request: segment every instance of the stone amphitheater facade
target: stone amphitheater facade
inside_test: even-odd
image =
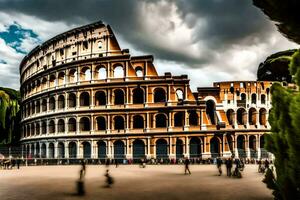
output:
[[[24,156],[31,157],[53,159],[77,159],[81,158],[92,159],[138,159],[142,158],[167,159],[176,159],[185,157],[206,159],[217,156],[226,157],[230,156],[259,159],[268,156],[263,148],[264,134],[270,130],[267,119],[271,107],[270,88],[273,82],[247,81],[233,81],[213,83],[213,87],[200,87],[193,93],[189,86],[189,80],[187,75],[175,76],[168,72],[159,76],[153,63],[153,56],[131,56],[128,49],[121,49],[111,27],[100,22],[87,25],[71,30],[56,36],[32,50],[22,61],[20,65],[22,104],[22,144]]]

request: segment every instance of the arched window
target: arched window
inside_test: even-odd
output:
[[[74,118],[70,118],[68,121],[68,131],[71,132],[75,132],[76,130],[76,119]]]
[[[98,79],[106,79],[107,77],[107,75],[106,68],[102,67],[98,70]]]
[[[238,125],[245,125],[247,121],[247,114],[245,109],[241,108],[240,107],[237,111],[237,121]]]
[[[259,110],[259,121],[261,125],[266,125],[267,121],[267,116],[266,118],[267,113],[266,109],[262,108]]]
[[[91,144],[88,142],[84,142],[82,143],[83,149],[83,158],[91,158]]]
[[[136,67],[135,69],[137,77],[143,77],[143,69],[140,67]]]
[[[69,72],[69,81],[70,83],[74,83],[77,82],[77,73],[76,69],[71,69]]]
[[[39,122],[37,123],[36,124],[35,129],[36,129],[35,133],[37,134],[35,135],[40,135],[40,126]]]
[[[75,107],[76,107],[76,95],[74,93],[70,93],[68,96],[68,105],[70,108]]]
[[[184,113],[182,112],[177,112],[176,114],[175,112],[174,119],[174,126],[177,127],[182,127],[184,124]]]
[[[123,78],[124,76],[124,71],[122,66],[116,66],[114,69],[113,74],[114,72],[114,78]]]
[[[154,91],[154,101],[155,103],[160,102],[166,102],[166,93],[164,89],[160,88],[156,88]]]
[[[214,101],[213,100],[209,100],[207,101],[206,102],[206,113],[209,118],[212,125],[215,125],[217,121],[217,117],[215,113],[216,111],[216,106]]]
[[[248,112],[248,116],[249,124],[251,125],[255,125],[256,123],[256,113],[257,113],[255,108],[250,108]]]
[[[165,115],[163,114],[157,114],[155,118],[156,126],[158,128],[162,128],[167,127],[167,119]]]
[[[197,115],[196,111],[191,111],[189,115],[189,125],[191,126],[195,126],[199,125],[198,120],[199,120],[198,113]]]
[[[80,106],[89,106],[90,105],[90,101],[89,94],[88,92],[82,92],[80,95]]]
[[[178,101],[182,101],[183,99],[183,94],[184,94],[182,90],[181,89],[177,89],[176,92],[177,99]]]
[[[256,94],[255,93],[251,95],[251,102],[252,104],[256,104]]]
[[[106,157],[106,143],[103,141],[99,141],[97,142],[98,150],[98,158],[103,159],[107,158]]]
[[[42,80],[42,89],[46,89],[47,87],[47,80],[48,79],[44,78]]]
[[[159,159],[164,159],[168,158],[168,144],[166,140],[164,139],[158,139],[156,142],[156,158]]]
[[[115,89],[117,90],[114,90],[114,99],[115,105],[123,105],[124,103],[124,94],[123,90],[119,89]]]
[[[54,158],[55,157],[54,144],[53,143],[49,143],[48,152],[49,150],[49,158]]]
[[[47,111],[47,101],[48,100],[44,99],[42,101],[42,111],[45,112]]]
[[[58,125],[57,129],[58,127],[58,132],[61,133],[61,132],[65,132],[65,123],[63,119],[59,119],[58,122],[58,123],[57,127]]]
[[[97,124],[97,130],[106,130],[106,121],[104,117],[98,117],[96,118]]]
[[[51,75],[50,78],[50,87],[54,87],[57,86],[57,83],[55,75]]]
[[[90,119],[86,117],[82,117],[80,120],[80,131],[90,131]]]
[[[138,161],[140,161],[140,159],[143,159],[145,158],[145,142],[144,144],[143,140],[137,139],[135,141],[134,139],[133,146],[133,158],[136,162],[137,159],[139,159]]]
[[[121,116],[117,116],[115,117],[114,118],[114,129],[117,130],[123,130],[125,126],[124,125],[124,118]]]
[[[40,100],[37,100],[36,103],[35,107],[36,107],[35,111],[36,109],[36,113],[40,113]]]
[[[46,158],[46,144],[43,143],[41,146],[41,156],[42,158]]]
[[[220,156],[220,141],[215,135],[210,141],[210,149],[212,157],[215,157],[213,158]]]
[[[139,115],[135,115],[133,118],[133,128],[141,129],[144,128],[144,121],[143,117]]]
[[[125,157],[125,146],[123,141],[119,140],[118,140],[114,142],[114,159],[122,159],[122,161]],[[120,162],[119,160],[118,162]]]
[[[58,76],[58,85],[60,86],[65,84],[65,73],[64,72],[60,72]]]
[[[65,97],[62,95],[61,94],[58,98],[58,109],[64,109],[65,107]]]
[[[144,91],[140,88],[135,88],[133,91],[133,104],[143,104],[144,102]]]
[[[31,125],[31,130],[30,133],[31,131],[31,136],[35,135],[35,128],[33,122]]]
[[[76,158],[77,156],[77,144],[74,142],[70,142],[68,147],[69,149],[69,158]]]
[[[266,102],[266,97],[263,93],[261,96],[261,104],[265,104]]]
[[[64,158],[65,156],[65,152],[64,149],[65,151],[64,143],[63,142],[59,142],[58,145],[58,158]]]
[[[53,97],[52,96],[49,100],[49,110],[55,110],[55,98]]]
[[[42,134],[46,134],[47,132],[47,126],[45,121],[42,121]]]
[[[82,67],[81,74],[81,80],[84,81],[90,81],[91,79],[91,71],[89,67],[84,67],[83,69]]]
[[[49,131],[50,135],[51,133],[55,133],[55,124],[54,120],[50,120],[49,125]]]
[[[234,110],[230,109],[228,110],[227,110],[226,114],[229,126],[230,125],[234,125],[235,121],[234,116]]]
[[[242,101],[246,101],[246,94],[244,93],[243,92],[240,96]]]
[[[106,105],[106,95],[104,91],[97,91],[95,94],[95,105],[98,106],[102,105]]]
[[[177,138],[176,143],[176,159],[182,159],[184,157],[184,153],[183,148],[184,147],[183,142],[182,140]]]

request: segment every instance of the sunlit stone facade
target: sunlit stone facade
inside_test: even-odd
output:
[[[227,157],[231,156],[249,158],[257,158],[266,157],[267,153],[262,148],[264,141],[263,134],[269,131],[268,116],[271,106],[270,90],[271,82],[246,81],[242,82],[233,81],[213,83],[213,87],[200,87],[193,93],[189,86],[188,75],[174,76],[169,72],[159,76],[154,66],[152,56],[131,56],[128,49],[122,50],[111,28],[101,22],[97,22],[65,32],[47,41],[30,52],[23,60],[20,65],[22,102],[22,140],[23,150],[29,157],[63,159],[80,158],[103,159],[107,158],[124,159],[157,158],[171,159],[187,157],[204,159],[218,156]]]

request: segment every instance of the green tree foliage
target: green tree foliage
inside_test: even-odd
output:
[[[266,176],[265,181],[268,187],[274,190],[273,194],[276,199],[295,199],[296,195],[299,200],[300,198],[300,122],[300,94],[298,90],[286,88],[279,83],[274,83],[271,88],[272,100],[272,110],[270,114],[269,121],[271,125],[271,134],[267,135],[266,140],[266,149],[275,155],[275,163],[277,178],[276,176],[275,184],[272,184],[272,180],[270,175]],[[300,62],[299,58],[300,52],[296,51],[292,57],[290,65],[290,70],[298,86],[300,86]]]
[[[259,8],[273,21],[275,21],[276,25],[278,28],[279,32],[283,34],[286,38],[299,44],[300,44],[300,17],[299,13],[300,1],[298,0],[253,0],[253,4]]]
[[[19,92],[9,88],[1,88],[0,86],[0,144],[7,144],[16,143],[19,141],[20,137],[20,129],[19,125],[20,121],[20,105],[19,107],[20,99],[20,94]]]

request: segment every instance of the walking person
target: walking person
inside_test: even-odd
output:
[[[219,156],[216,161],[217,167],[219,172],[219,176],[223,175],[222,174],[222,160]]]
[[[81,196],[85,194],[84,184],[84,180],[86,172],[86,166],[85,161],[82,160],[81,163],[81,167],[79,179],[77,182],[77,194]]]
[[[187,171],[190,175],[191,173],[189,168],[190,160],[188,158],[186,158],[184,163],[185,165],[185,176],[187,173]]]
[[[229,158],[227,159],[225,165],[226,163],[227,175],[228,176],[230,177],[231,175],[232,164],[232,160],[233,159]]]
[[[20,169],[20,162],[21,162],[20,158],[17,158],[16,162],[17,166],[17,169]]]
[[[105,187],[110,188],[114,181],[112,177],[111,177],[109,173],[109,169],[107,169],[105,175],[106,179],[106,183]]]

